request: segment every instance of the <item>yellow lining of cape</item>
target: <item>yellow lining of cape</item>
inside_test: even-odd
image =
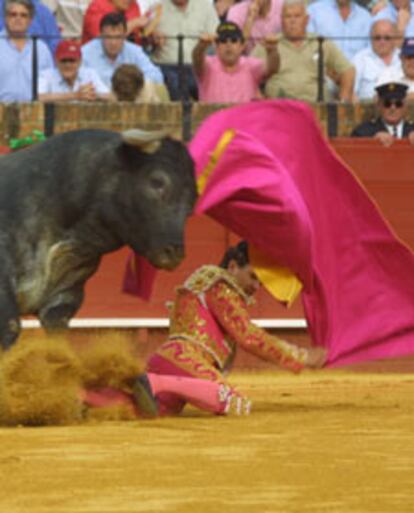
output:
[[[221,156],[227,147],[234,137],[237,132],[233,129],[229,129],[224,132],[213,151],[207,164],[200,175],[197,180],[197,189],[200,196],[204,191],[206,186],[209,178],[211,174],[215,168]]]
[[[250,263],[254,269],[260,281],[267,290],[278,300],[290,307],[302,290],[303,286],[301,282],[293,272],[288,267],[279,267],[266,255],[253,246],[249,244],[249,257]]]

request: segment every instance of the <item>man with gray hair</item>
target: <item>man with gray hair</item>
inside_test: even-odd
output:
[[[28,37],[27,32],[34,15],[34,7],[31,0],[6,0],[4,4],[5,30],[0,33],[0,102],[11,102],[16,101],[25,102],[32,101],[33,61],[33,41]],[[53,58],[46,44],[42,40],[37,40],[37,67],[38,71],[53,67]]]
[[[385,72],[394,74],[401,70],[401,66],[397,44],[397,34],[395,24],[387,19],[375,21],[371,28],[370,39],[371,37],[371,45],[357,53],[352,60],[356,70],[356,75],[354,91],[355,99],[360,100],[372,99],[376,96],[375,88],[378,82],[379,77]]]
[[[306,0],[285,0],[282,11],[282,36],[278,44],[280,59],[279,71],[270,76],[265,85],[265,93],[268,98],[281,97],[286,96],[311,102],[318,101],[319,57],[320,59],[319,46],[316,34],[307,33],[306,29],[309,18],[306,7]],[[342,101],[352,101],[354,74],[354,68],[333,42],[326,40],[322,44],[323,54],[323,66],[327,75],[335,80],[338,87],[338,99]],[[329,99],[324,75],[324,98]]]

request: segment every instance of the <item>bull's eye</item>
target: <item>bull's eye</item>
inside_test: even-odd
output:
[[[167,194],[170,183],[169,178],[165,175],[160,173],[156,173],[150,177],[149,183],[152,191],[154,193],[160,198],[164,198]]]

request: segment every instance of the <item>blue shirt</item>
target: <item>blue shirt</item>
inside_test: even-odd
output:
[[[32,0],[35,8],[35,13],[31,24],[28,30],[28,35],[36,35],[46,43],[50,49],[52,55],[54,55],[55,49],[61,38],[60,32],[55,17],[48,7],[40,2],[40,0]],[[4,0],[0,0],[0,30],[4,30]]]
[[[356,53],[370,44],[369,36],[372,18],[369,12],[352,1],[351,4],[351,11],[347,19],[343,20],[340,14],[336,0],[320,0],[308,6],[309,20],[307,31],[316,33],[324,37],[329,38],[337,45],[348,59],[351,59]]]
[[[163,83],[163,76],[160,70],[150,59],[145,53],[142,48],[130,42],[125,41],[122,49],[114,61],[110,60],[107,56],[105,52],[100,38],[96,38],[91,41],[82,47],[82,55],[84,65],[95,69],[104,83],[111,88],[111,77],[116,68],[122,64],[132,64],[137,66],[142,72],[146,80],[157,83]]]
[[[391,2],[386,7],[379,12],[373,19],[373,22],[384,19],[388,19],[395,23],[397,22],[398,11]],[[405,37],[414,37],[414,2],[411,2],[411,10],[412,14],[409,22],[406,28]]]
[[[70,86],[62,76],[60,72],[57,68],[50,68],[45,70],[40,73],[38,83],[38,94],[75,92],[79,90],[80,86],[89,83],[93,84],[95,89],[98,94],[108,94],[110,90],[102,81],[96,71],[88,67],[80,66],[77,76],[72,87]]]
[[[0,36],[0,102],[28,102],[32,101],[32,66],[33,44],[32,39],[27,41],[22,51],[19,51],[15,46],[6,36],[6,31],[1,31]],[[39,71],[55,66],[49,49],[42,40],[37,41],[38,63],[38,72]]]

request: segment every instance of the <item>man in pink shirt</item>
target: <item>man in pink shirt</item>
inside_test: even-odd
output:
[[[246,53],[251,53],[258,40],[265,38],[269,34],[275,33],[281,31],[281,15],[283,0],[245,0],[236,4],[229,9],[227,15],[227,21],[232,21],[241,27],[246,41]]]
[[[279,65],[279,58],[277,50],[277,43],[275,35],[268,35],[264,40],[264,45],[266,49],[266,62],[256,58],[242,55],[245,46],[243,34],[239,26],[231,22],[225,22],[219,25],[216,35],[203,33],[193,51],[193,65],[198,84],[200,101],[212,103],[234,103],[247,102],[260,97],[260,84],[267,77],[277,72]],[[210,56],[205,55],[211,43],[215,43],[216,55]]]

